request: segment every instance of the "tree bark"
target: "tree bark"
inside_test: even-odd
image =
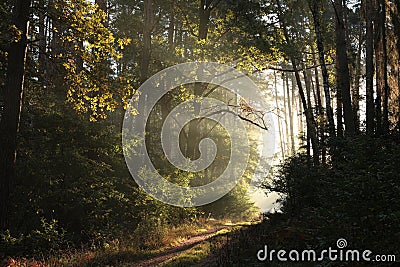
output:
[[[289,79],[288,75],[285,75],[286,82],[286,86],[288,101],[287,99],[288,107],[289,121],[290,135],[291,155],[293,156],[295,153],[295,145],[294,136],[293,113],[292,109],[293,109],[292,103],[292,99],[290,93],[289,83]]]
[[[317,115],[319,118],[320,124],[317,125],[318,136],[320,136],[321,151],[322,161],[324,164],[326,161],[326,156],[325,135],[325,125],[324,116],[325,118],[324,110],[322,104],[321,91],[320,87],[319,74],[318,68],[314,68],[315,85],[316,91],[317,111]],[[313,60],[313,64],[317,66],[317,61],[315,55],[313,46],[310,47],[312,47]]]
[[[373,38],[373,22],[372,20],[374,4],[373,6],[373,0],[366,0],[365,4],[366,16],[366,131],[368,135],[373,135],[374,133],[375,124],[374,103],[373,99],[374,91],[373,85],[374,69],[373,55],[374,51],[373,46],[374,41]]]
[[[280,146],[282,158],[284,161],[285,157],[285,153],[284,142],[282,131],[282,126],[281,121],[279,104],[278,95],[277,76],[275,70],[274,72],[274,85],[275,97],[275,101],[278,117],[277,115],[278,122],[278,126],[280,142]]]
[[[298,122],[299,134],[304,132],[303,115],[302,104],[300,95],[297,95],[296,97],[295,103],[297,112]],[[293,93],[295,90],[297,85],[294,73],[292,73],[291,78],[292,87]],[[300,147],[301,146],[303,145],[302,140],[302,138],[299,139],[300,143]]]
[[[382,98],[383,100],[382,107],[383,105],[382,128],[383,134],[389,134],[389,100],[390,90],[388,80],[388,56],[387,49],[386,26],[386,0],[379,0],[380,8],[380,18],[381,26],[380,24],[382,37],[381,39],[382,43],[382,63],[383,81],[381,85],[383,88],[381,89],[383,94]]]
[[[396,37],[396,46],[397,50],[398,58],[397,64],[400,65],[400,1],[395,1],[394,3],[394,7],[391,14],[392,22],[394,26],[394,33]],[[398,94],[397,99],[397,128],[400,134],[400,94]],[[397,82],[398,88],[400,91],[400,69],[398,69],[397,72]]]
[[[210,19],[211,9],[210,5],[212,1],[213,0],[200,0],[199,17],[200,19],[199,24],[198,39],[201,40],[205,40],[207,39],[208,31],[209,17]]]
[[[287,99],[286,86],[285,82],[286,82],[284,73],[282,73],[282,78],[283,96],[283,110],[285,126],[285,151],[287,155],[290,155],[289,147],[290,140],[289,134],[288,117],[288,112],[287,105],[288,107]]]
[[[154,5],[153,0],[144,0],[143,21],[144,19],[143,32],[143,49],[141,59],[141,82],[145,82],[148,77],[150,61],[151,51],[151,37],[154,21]]]
[[[326,65],[325,56],[325,51],[321,29],[320,23],[319,6],[319,1],[315,0],[310,0],[309,5],[312,13],[316,38],[317,48],[319,56],[319,60],[321,67],[325,97],[326,110],[328,123],[328,131],[331,137],[335,137],[335,127],[333,111],[331,101],[330,91],[329,84],[329,77]]]
[[[311,85],[310,78],[307,72],[305,63],[304,65],[303,63],[303,75],[305,83],[306,91],[307,105],[307,109],[312,111],[311,96]],[[310,148],[311,134],[310,129],[311,128],[307,127],[307,155],[310,156]]]
[[[336,53],[336,74],[337,72],[336,79],[337,84],[336,93],[336,108],[337,128],[337,135],[338,137],[342,137],[344,136],[343,117],[343,103],[342,92],[342,88],[340,84],[339,70],[338,61],[339,63],[338,56]]]
[[[199,151],[198,147],[200,135],[200,131],[198,121],[194,120],[189,123],[187,146],[187,153],[189,157],[193,160],[198,159],[200,155],[200,151]],[[207,39],[209,28],[209,23],[211,11],[211,4],[212,0],[201,0],[199,8],[199,16],[200,18],[198,32],[198,39],[199,41]],[[200,83],[194,83],[194,97],[199,97],[203,95],[204,90],[207,85]],[[194,110],[195,114],[199,114],[200,110],[200,106],[198,103],[194,103]],[[203,58],[200,60],[204,60]],[[201,71],[200,69],[197,71]]]
[[[294,117],[297,113],[298,114],[297,106],[297,102],[295,96],[295,92],[296,90],[293,75],[293,73],[290,78],[291,84],[291,96],[292,114],[292,119],[293,133],[292,137],[293,139],[292,148],[295,154],[296,150],[296,141],[294,131]],[[289,77],[288,78],[289,80]]]
[[[375,16],[375,45],[376,79],[376,97],[375,101],[376,111],[376,133],[380,135],[388,133],[389,129],[388,114],[388,96],[389,91],[387,79],[387,58],[386,35],[385,25],[386,21],[386,15],[385,0],[377,0],[377,6]]]
[[[46,55],[45,57],[46,49],[46,28],[45,17],[46,19],[45,12],[45,7],[44,0],[39,0],[38,4],[40,9],[38,12],[38,17],[39,23],[38,27],[39,49],[38,53],[39,73],[38,78],[42,86],[46,85],[45,84],[46,70]]]
[[[341,93],[343,105],[343,111],[345,127],[345,134],[348,136],[355,136],[355,129],[353,113],[351,100],[350,87],[350,80],[348,60],[347,53],[347,42],[345,24],[343,20],[344,7],[342,0],[335,0],[336,18],[336,43],[337,65],[337,90]]]
[[[11,183],[15,180],[16,172],[16,168],[17,134],[19,130],[19,125],[22,102],[23,85],[24,81],[25,63],[27,43],[27,35],[31,0],[16,0],[12,16],[14,25],[22,32],[20,39],[11,43],[8,51],[7,64],[7,76],[4,95],[4,113],[0,123],[0,214],[0,230],[6,230],[9,226],[10,195],[11,187]]]

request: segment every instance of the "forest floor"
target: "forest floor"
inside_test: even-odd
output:
[[[154,255],[150,258],[133,263],[133,266],[137,267],[154,266],[167,266],[171,267],[176,266],[217,266],[215,259],[211,252],[212,243],[216,239],[221,238],[225,235],[233,230],[237,230],[244,226],[254,224],[254,222],[245,222],[235,223],[214,221],[208,230],[188,238],[180,243]]]
[[[176,238],[176,233],[171,233],[171,238],[177,239],[172,243],[154,250],[148,249],[138,252],[128,247],[116,248],[105,250],[100,249],[87,251],[65,252],[46,260],[31,259],[27,258],[12,259],[10,258],[0,261],[0,267],[14,267],[18,266],[29,267],[77,266],[114,266],[118,267],[129,266],[141,267],[162,266],[167,266],[171,267],[178,266],[217,266],[217,258],[212,253],[217,247],[216,245],[230,233],[246,226],[257,224],[259,222],[245,222],[233,223],[229,221],[220,221],[211,219],[190,233],[182,233],[183,238]]]
[[[175,260],[179,261],[178,258],[190,253],[191,249],[197,246],[202,247],[202,245],[211,238],[221,232],[230,231],[228,230],[231,226],[218,225],[202,233],[191,237],[187,239],[176,245],[159,252],[158,254],[152,256],[151,258],[139,261],[134,263],[134,266],[140,267],[155,266],[163,266],[161,265],[168,266],[169,261],[172,265]]]

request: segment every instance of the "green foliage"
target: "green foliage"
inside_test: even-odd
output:
[[[149,248],[151,249],[158,248],[161,240],[162,240],[167,236],[168,232],[168,227],[165,221],[164,221],[159,217],[152,217],[148,218],[145,218],[138,226],[133,234],[137,237],[137,244],[141,244],[140,246],[143,248]]]
[[[54,10],[62,24],[57,24],[53,29],[59,36],[61,43],[63,49],[57,49],[56,58],[60,58],[65,71],[64,82],[68,87],[67,96],[67,100],[72,103],[74,107],[78,112],[90,114],[90,119],[94,121],[107,116],[107,112],[115,110],[118,106],[122,106],[121,101],[126,106],[128,97],[133,94],[132,78],[128,75],[119,75],[117,78],[112,71],[111,66],[111,62],[115,62],[121,59],[122,55],[121,50],[130,43],[131,39],[127,38],[115,39],[112,32],[106,25],[106,13],[100,9],[95,4],[82,0],[76,0],[72,1],[56,1],[54,5]]]
[[[47,221],[43,217],[40,220],[41,223],[40,228],[33,230],[26,235],[20,234],[16,237],[13,236],[9,230],[4,232],[0,233],[0,257],[4,257],[8,255],[24,256],[29,255],[32,253],[38,254],[47,251],[56,250],[61,248],[65,245],[64,230],[59,227],[57,221],[53,219],[52,221]]]
[[[10,219],[11,225],[10,232],[2,235],[2,252],[6,255],[32,255],[40,252],[47,253],[51,249],[63,249],[67,245],[76,245],[89,242],[101,247],[106,246],[110,240],[129,236],[134,239],[137,246],[141,244],[148,247],[156,246],[158,241],[164,237],[169,229],[184,223],[190,222],[200,214],[196,209],[173,207],[155,200],[139,189],[130,176],[122,154],[120,125],[121,121],[120,115],[116,113],[110,115],[106,120],[92,122],[77,114],[53,93],[41,93],[33,88],[27,88],[25,100],[33,105],[25,105],[21,125],[18,165],[18,176],[13,193],[13,214]],[[181,174],[173,177],[181,183],[186,177]]]
[[[386,252],[396,254],[400,253],[400,248],[394,245],[399,238],[400,204],[398,196],[400,192],[400,177],[398,172],[400,147],[399,142],[394,137],[382,138],[370,138],[361,136],[351,140],[341,139],[335,140],[332,159],[327,165],[311,166],[304,155],[298,155],[285,162],[279,170],[276,178],[265,185],[266,189],[283,193],[283,211],[299,220],[307,233],[315,239],[311,241],[317,248],[327,246],[340,237],[345,238],[355,247],[367,248],[377,252]]]
[[[295,249],[299,251],[306,249],[312,249],[319,252],[330,247],[336,247],[336,241],[340,238],[346,239],[349,249],[368,250],[372,251],[373,255],[384,254],[399,255],[400,249],[398,242],[399,238],[400,204],[399,196],[400,190],[400,176],[397,170],[400,163],[398,156],[400,152],[400,144],[396,135],[392,135],[385,138],[373,138],[362,136],[352,139],[337,139],[332,142],[332,156],[327,164],[314,167],[306,156],[299,154],[288,159],[274,172],[274,178],[268,180],[264,185],[267,190],[281,193],[282,213],[266,214],[262,223],[231,233],[221,242],[212,242],[211,251],[220,266],[260,265],[255,254],[267,244],[269,251],[283,249],[287,251]],[[272,261],[271,266],[287,266],[287,262]],[[319,264],[326,266],[333,263],[327,259]],[[315,262],[301,263],[301,266],[314,266]],[[342,262],[342,266],[351,266],[351,262]]]

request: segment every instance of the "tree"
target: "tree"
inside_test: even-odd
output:
[[[289,116],[289,121],[290,135],[290,139],[291,155],[294,155],[295,153],[294,129],[293,112],[294,107],[293,102],[293,90],[292,93],[292,97],[290,94],[289,83],[289,79],[288,75],[285,75],[286,85],[286,90],[288,99],[287,100],[287,105]]]
[[[376,12],[374,18],[375,41],[375,45],[376,77],[376,113],[376,126],[377,134],[387,134],[389,131],[389,106],[389,98],[388,71],[387,67],[388,65],[387,44],[386,35],[386,0],[377,0]]]
[[[9,46],[7,62],[7,75],[4,93],[4,111],[0,121],[0,212],[0,230],[4,230],[8,228],[8,221],[10,204],[9,201],[10,197],[11,185],[16,176],[16,163],[17,135],[19,128],[20,115],[21,111],[23,87],[24,81],[28,26],[31,0],[16,0],[12,17],[12,24],[16,29],[18,34]]]
[[[336,41],[337,69],[337,89],[340,93],[343,101],[343,111],[344,119],[346,130],[346,135],[350,136],[354,136],[355,134],[354,113],[353,115],[350,88],[350,81],[349,66],[347,54],[347,42],[345,25],[343,17],[345,5],[342,0],[335,0],[336,24]]]
[[[393,24],[394,33],[395,39],[395,50],[397,50],[397,60],[392,63],[395,66],[399,64],[400,64],[400,2],[398,1],[394,1],[394,5],[390,12],[391,16],[391,20]],[[400,131],[400,95],[399,92],[396,100],[397,102],[396,108],[397,112],[397,118],[396,116],[397,122],[397,130]],[[400,89],[400,70],[397,66],[397,87],[399,91]]]
[[[329,87],[329,77],[326,65],[325,56],[325,47],[323,42],[323,38],[321,30],[320,15],[319,6],[321,1],[312,0],[308,1],[311,11],[313,17],[314,29],[316,35],[317,51],[318,49],[319,60],[321,67],[322,72],[323,84],[325,96],[325,102],[327,115],[328,125],[328,131],[331,137],[335,137],[335,127],[334,120],[333,111],[331,103],[331,95]]]
[[[278,122],[279,138],[279,139],[281,154],[282,159],[285,159],[285,149],[283,133],[282,128],[281,118],[279,105],[278,92],[277,75],[275,70],[274,73],[274,85],[273,85],[275,97],[275,103],[278,114],[277,118]]]
[[[297,66],[297,61],[293,53],[294,52],[289,52],[289,58],[291,62],[295,76],[296,81],[305,115],[306,119],[307,127],[307,133],[309,133],[310,138],[313,150],[313,159],[315,164],[319,164],[319,146],[317,138],[316,128],[316,124],[312,113],[312,109],[310,109],[304,92],[303,87],[300,76],[299,70]],[[276,0],[279,23],[284,36],[285,41],[288,46],[292,45],[291,39],[289,35],[285,20],[283,18],[283,12],[280,0]]]
[[[367,134],[372,135],[374,134],[375,123],[374,104],[374,98],[373,100],[374,92],[373,84],[374,68],[374,62],[373,53],[374,55],[373,46],[374,42],[373,37],[373,20],[372,22],[374,6],[373,4],[373,0],[366,0],[365,4],[366,16],[366,130]]]
[[[148,77],[149,67],[150,63],[151,43],[151,38],[152,30],[154,26],[154,7],[153,0],[144,0],[143,15],[143,46],[141,60],[141,83],[145,82]]]
[[[110,32],[103,26],[104,13],[96,12],[94,5],[84,1],[64,2],[53,1],[47,5],[46,10],[40,9],[44,7],[44,2],[40,1],[39,9],[31,7],[31,1],[23,0],[17,0],[14,6],[10,28],[14,29],[14,35],[10,37],[8,51],[6,80],[3,92],[4,106],[0,124],[1,133],[0,142],[0,211],[1,229],[5,229],[7,225],[8,214],[10,206],[9,197],[16,175],[17,134],[19,130],[19,123],[21,114],[25,72],[25,60],[27,59],[39,68],[35,70],[30,69],[29,84],[32,84],[32,80],[38,80],[43,88],[38,91],[42,92],[48,85],[57,86],[64,89],[65,94],[62,98],[74,103],[77,110],[82,112],[82,110],[91,111],[92,119],[106,116],[106,113],[115,107],[115,97],[121,97],[125,94],[115,93],[122,87],[127,88],[122,76],[117,79],[122,82],[119,86],[108,75],[101,66],[109,58],[115,60],[120,56],[115,47],[116,42],[120,48],[128,42],[121,40],[116,41]],[[38,27],[32,26],[33,32],[29,34],[33,40],[29,43],[32,48],[27,55],[28,35],[28,24],[30,15],[39,13]],[[44,12],[48,20],[52,19],[53,31],[50,35],[51,39],[46,37],[45,32],[50,30],[44,28]],[[46,82],[42,79],[45,75],[43,63],[46,63]],[[79,62],[77,58],[84,59],[85,67]],[[35,36],[39,37],[37,50]],[[82,47],[83,41],[86,41],[86,46]]]

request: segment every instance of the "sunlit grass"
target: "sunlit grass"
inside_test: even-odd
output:
[[[77,266],[81,267],[92,266],[116,266],[120,267],[127,266],[134,266],[138,262],[153,259],[169,249],[183,245],[191,238],[209,233],[211,235],[206,240],[201,239],[191,247],[189,242],[188,248],[179,251],[171,258],[165,261],[162,266],[190,266],[201,263],[210,256],[210,250],[211,242],[222,240],[227,234],[251,223],[245,222],[233,223],[229,221],[223,221],[213,220],[199,223],[190,223],[175,227],[169,227],[167,230],[167,235],[158,240],[148,240],[150,244],[159,244],[155,247],[140,247],[138,242],[134,234],[127,234],[125,238],[105,241],[103,245],[100,245],[78,249],[76,248],[71,248],[67,250],[56,252],[49,258],[43,259],[26,259],[22,258],[18,259],[10,259],[10,263],[15,262],[15,264],[9,266],[23,266],[52,267]]]
[[[157,244],[156,247],[141,248],[134,235],[127,235],[125,240],[109,240],[102,246],[98,246],[89,248],[75,249],[70,249],[56,253],[50,258],[39,260],[36,262],[37,266],[99,266],[134,266],[134,263],[143,260],[152,259],[169,248],[178,246],[190,238],[196,236],[204,234],[222,225],[221,221],[209,221],[198,223],[189,223],[174,227],[168,227],[166,236],[161,239],[153,240],[147,240],[149,244]],[[192,258],[194,263],[198,259],[202,258],[208,254],[209,244],[205,247],[202,243],[184,252],[183,256],[185,262]],[[18,266],[30,266],[30,261],[23,259],[17,259]]]
[[[161,266],[175,267],[180,266],[201,266],[200,264],[208,258],[212,256],[211,253],[211,243],[218,243],[223,240],[224,237],[231,232],[240,229],[244,225],[251,225],[243,222],[242,221],[241,225],[234,224],[229,222],[228,225],[233,227],[225,228],[221,229],[214,233],[210,239],[206,240],[195,246],[185,251],[177,256],[170,259],[165,262]],[[227,225],[227,223],[225,222],[219,225]]]
[[[221,235],[226,234],[230,232],[230,230],[226,229],[222,229],[218,231],[217,231],[215,235]]]
[[[206,241],[204,241],[181,254],[168,260],[160,266],[166,266],[170,267],[179,266],[191,266],[197,264],[202,260],[208,256],[210,252],[210,243]]]

